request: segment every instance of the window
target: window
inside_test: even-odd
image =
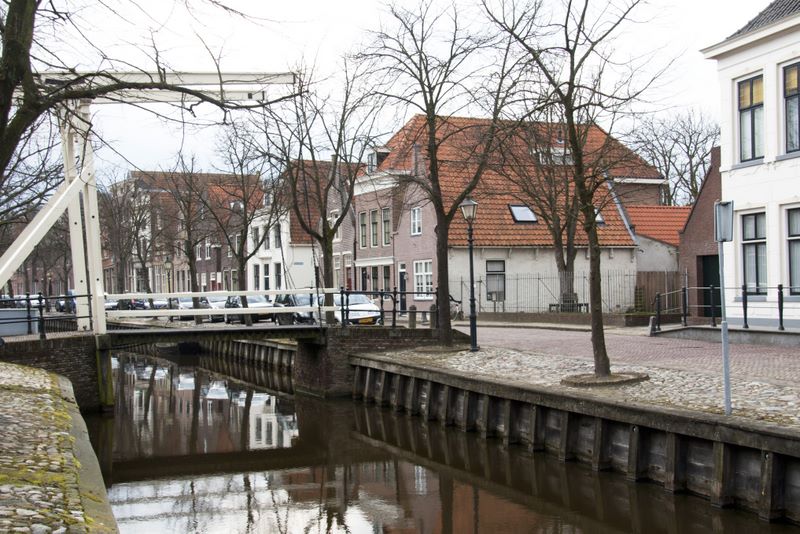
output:
[[[391,239],[391,231],[390,208],[382,208],[382,221],[383,245],[385,246],[390,245]]]
[[[371,289],[374,291],[379,290],[379,270],[377,266],[373,266],[371,269]]]
[[[487,300],[492,301],[505,301],[505,260],[486,260],[486,278]]]
[[[786,153],[800,150],[800,93],[798,85],[798,81],[800,72],[800,63],[798,63],[784,68],[784,88],[785,110],[785,119]]]
[[[375,171],[377,167],[377,152],[371,152],[367,154],[367,173],[371,173]]]
[[[268,226],[264,226],[263,233],[264,237],[263,246],[264,250],[268,250],[270,247],[270,230]]]
[[[267,291],[270,290],[269,264],[265,263],[262,265],[263,273],[263,289]]]
[[[421,207],[416,207],[411,210],[411,235],[419,235],[422,233],[421,222]]]
[[[600,226],[605,225],[605,221],[601,211],[600,210],[600,209],[595,207],[595,221],[598,226]]]
[[[508,205],[510,210],[513,218],[515,222],[520,223],[536,223],[538,220],[535,214],[530,207],[523,205]]]
[[[202,247],[200,243],[198,243],[195,248],[195,259],[199,260],[200,259],[202,258]]]
[[[789,263],[789,271],[790,293],[794,295],[800,294],[800,208],[787,210],[788,231]]]
[[[433,289],[432,276],[432,260],[413,261],[414,279],[414,291],[418,293],[432,293]],[[434,299],[432,294],[426,295],[415,295],[415,299]]]
[[[282,246],[281,225],[280,223],[276,223],[275,227],[275,231],[274,242],[276,248],[281,248]]]
[[[391,291],[391,269],[388,265],[383,267],[383,289],[386,291]]]
[[[207,273],[203,272],[202,274],[201,272],[201,291],[206,291],[207,289]]]
[[[335,225],[339,217],[339,210],[334,210],[330,212],[329,222],[329,227]],[[336,230],[334,236],[333,241],[336,242],[341,240],[341,225]]]
[[[255,290],[259,290],[260,288],[260,265],[258,264],[254,264],[253,267],[253,276],[254,284],[253,289]]]
[[[739,129],[740,160],[744,162],[763,157],[762,127],[763,123],[763,79],[761,75],[753,78],[739,82],[738,89]]]
[[[282,289],[282,278],[281,263],[274,263],[274,267],[275,289]]]
[[[743,282],[747,289],[748,294],[766,294],[766,246],[765,213],[742,215],[742,233],[744,270],[743,275]]]
[[[378,216],[378,210],[370,210],[370,217],[371,239],[371,247],[378,247],[379,232],[378,225],[379,225]]]
[[[359,235],[359,246],[362,248],[366,247],[367,237],[367,216],[366,212],[360,212],[359,215],[359,226],[360,230]]]
[[[207,238],[205,241],[205,259],[211,259],[211,244],[210,242]]]
[[[256,226],[252,228],[252,230],[253,250],[255,250],[259,247],[260,243],[260,228]]]

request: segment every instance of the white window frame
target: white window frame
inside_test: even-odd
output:
[[[211,257],[211,244],[209,240],[205,238],[205,259],[210,261]]]
[[[432,293],[429,295],[414,295],[414,300],[433,300],[433,279],[432,260],[417,260],[413,262],[413,271],[414,293],[420,293],[425,292]]]
[[[369,240],[371,248],[375,248],[379,246],[380,238],[380,223],[379,219],[380,211],[377,209],[372,209],[369,213]]]
[[[411,209],[411,236],[422,235],[421,207],[415,207]]]
[[[389,246],[391,243],[391,213],[390,208],[381,208],[381,221],[382,227],[381,231],[382,237],[382,246]]]
[[[368,225],[367,212],[363,211],[358,213],[358,224],[359,248],[366,248],[367,244],[368,236]]]
[[[329,226],[333,226],[336,222],[339,217],[339,210],[331,210],[329,218]],[[337,242],[341,241],[341,224],[336,230],[334,235],[333,242]]]

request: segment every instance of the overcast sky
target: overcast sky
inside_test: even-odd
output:
[[[256,16],[256,23],[215,13],[194,12],[192,17],[178,10],[162,11],[169,2],[143,0],[139,3],[152,8],[147,19],[160,22],[155,35],[174,69],[210,71],[214,68],[200,38],[221,57],[223,70],[231,71],[273,72],[291,70],[301,63],[314,64],[323,69],[335,64],[340,56],[368,40],[366,30],[376,27],[384,16],[385,6],[373,0],[300,0],[276,2],[239,2],[247,9]],[[640,22],[630,27],[617,43],[616,48],[625,53],[634,54],[656,51],[653,66],[662,66],[673,60],[671,68],[648,96],[653,107],[666,114],[694,106],[716,119],[719,113],[717,102],[719,90],[714,62],[703,59],[699,50],[722,40],[737,30],[769,4],[769,0],[651,0],[650,5],[635,16]],[[98,152],[98,166],[107,169],[115,166],[125,171],[135,166],[145,169],[167,168],[183,142],[188,150],[197,152],[204,166],[211,167],[214,134],[211,130],[191,132],[187,140],[175,126],[163,122],[144,112],[118,105],[94,106],[97,126],[104,140],[112,144],[119,155],[106,148]],[[127,42],[148,39],[151,28],[141,24],[141,35],[125,30]],[[104,30],[112,37],[117,28],[104,26]]]

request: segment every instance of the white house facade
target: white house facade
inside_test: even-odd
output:
[[[776,326],[780,293],[783,297],[784,322],[787,327],[800,327],[800,158],[800,11],[798,3],[780,0],[771,4],[747,25],[724,41],[703,50],[706,57],[717,61],[721,93],[721,200],[734,202],[734,224],[733,241],[724,245],[726,307],[731,324],[741,324],[743,319],[742,299],[746,296],[748,303],[748,323],[753,326]]]
[[[247,265],[248,279],[246,287],[250,290],[275,290],[311,287],[315,286],[315,260],[312,246],[307,243],[299,243],[296,234],[292,231],[290,214],[284,214],[279,218],[279,222],[269,225],[267,217],[260,217],[255,219],[249,230],[249,246],[256,250],[249,260]]]

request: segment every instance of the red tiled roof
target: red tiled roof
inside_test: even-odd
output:
[[[479,246],[533,246],[550,247],[554,243],[546,224],[538,212],[539,223],[515,223],[508,205],[528,204],[536,214],[536,207],[525,202],[525,194],[503,174],[508,174],[507,164],[493,162],[492,166],[485,171],[478,186],[470,196],[479,203],[478,217],[474,226],[475,243]],[[447,206],[464,190],[477,165],[473,158],[482,132],[488,124],[488,120],[456,117],[446,117],[437,126],[437,138],[443,140],[439,149],[440,173],[440,187]],[[427,163],[425,156],[425,118],[417,114],[385,144],[391,151],[378,169],[382,171],[412,171],[415,158],[420,173],[424,173]],[[644,162],[639,156],[597,127],[591,127],[587,136],[587,154],[600,153],[603,146],[609,148],[602,153],[615,155],[616,161],[609,170],[612,177],[639,178],[659,178],[658,171]],[[631,246],[635,244],[615,204],[607,196],[607,188],[599,188],[595,205],[600,206],[605,224],[599,227],[599,237],[602,246]],[[467,227],[460,215],[456,215],[450,227],[449,240],[451,246],[467,246]],[[529,165],[538,165],[521,138],[511,136],[511,150],[523,155]],[[587,239],[580,224],[575,236],[578,246],[587,246]],[[414,143],[418,145],[416,159],[414,153]],[[541,125],[544,130],[553,125]]]
[[[625,206],[631,223],[635,228],[635,233],[675,246],[679,245],[679,233],[684,227],[691,211],[691,207],[661,206]]]

